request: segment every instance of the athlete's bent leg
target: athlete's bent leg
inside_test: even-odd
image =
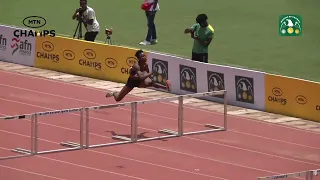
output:
[[[121,90],[120,92],[111,92],[106,94],[106,97],[111,97],[112,95],[117,102],[118,102],[122,100],[133,88],[131,88],[125,85]]]
[[[166,83],[166,85],[163,85],[159,83],[157,83],[150,78],[147,78],[144,80],[145,81],[141,83],[140,87],[154,87],[160,89],[164,89],[168,91],[171,91],[171,85],[170,81],[167,80]]]

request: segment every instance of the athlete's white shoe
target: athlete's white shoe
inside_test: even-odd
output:
[[[108,98],[114,96],[114,92],[109,92],[107,93],[106,94],[107,99]]]

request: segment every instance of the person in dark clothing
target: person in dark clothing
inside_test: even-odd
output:
[[[148,30],[147,35],[145,40],[139,43],[141,45],[148,45],[155,44],[159,41],[157,41],[157,36],[156,27],[154,21],[156,14],[160,9],[159,6],[158,0],[144,0],[144,2],[141,8],[144,10],[146,15],[147,19]]]
[[[122,100],[130,91],[136,87],[141,88],[153,87],[167,90],[169,93],[171,90],[171,84],[169,80],[166,80],[166,86],[160,84],[153,81],[153,72],[150,72],[148,67],[146,54],[144,54],[142,50],[138,50],[135,55],[137,57],[138,61],[138,62],[133,65],[130,70],[130,74],[126,84],[122,89],[120,92],[108,92],[106,95],[107,98],[113,96],[116,101],[118,102]]]

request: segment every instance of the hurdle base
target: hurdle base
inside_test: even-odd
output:
[[[225,131],[225,128],[221,127],[215,126],[215,128],[210,129],[206,130],[191,132],[185,132],[184,135],[192,135],[203,134],[215,132],[221,131]]]
[[[158,131],[160,133],[172,135],[178,135],[178,132],[176,131],[171,130],[167,129],[163,129]]]
[[[112,136],[112,139],[116,140],[129,141],[131,142],[131,138],[127,138],[129,137],[114,135],[116,136]]]
[[[107,147],[114,146],[118,145],[129,144],[134,142],[128,141],[123,141],[119,142],[116,142],[103,144],[91,145],[87,148],[92,148]]]
[[[215,129],[221,129],[222,127],[213,125],[211,124],[205,124],[204,126],[208,128]],[[224,129],[225,128],[223,128],[223,129]]]
[[[29,157],[33,155],[31,154],[27,154],[21,153],[22,155],[13,156],[1,157],[0,156],[0,161],[3,160],[15,159],[25,157]]]
[[[10,151],[22,154],[31,154],[31,151],[29,150],[24,149],[20,148],[17,148],[13,149]]]
[[[62,146],[75,148],[76,147],[80,147],[80,144],[68,141],[64,142],[61,142],[60,145]]]
[[[180,136],[175,134],[173,135],[168,135],[156,137],[147,138],[139,139],[138,138],[137,142],[143,142],[155,140],[162,140],[172,138],[178,137]]]

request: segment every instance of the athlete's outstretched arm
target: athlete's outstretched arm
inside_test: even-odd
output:
[[[132,68],[132,70],[136,72],[136,75],[132,76],[132,78],[142,80],[144,80],[149,77],[153,75],[153,72],[149,73],[144,73],[140,71],[140,67],[136,65],[135,64]]]

